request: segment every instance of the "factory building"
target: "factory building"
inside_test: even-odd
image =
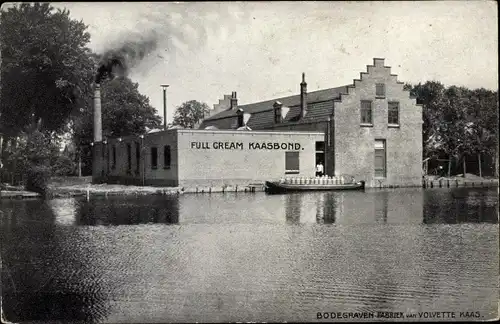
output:
[[[164,186],[176,186],[188,188],[199,187],[245,186],[262,183],[269,179],[278,179],[284,176],[310,176],[315,174],[315,163],[316,143],[323,142],[325,134],[318,132],[280,132],[264,131],[216,130],[173,129],[149,134],[143,137],[131,136],[107,141],[105,145],[104,164],[104,174],[109,183]]]
[[[384,59],[375,58],[371,66],[349,85],[316,91],[308,92],[304,73],[297,95],[273,99],[250,104],[238,105],[237,92],[225,96],[195,130],[175,129],[149,134],[143,136],[109,140],[102,143],[94,175],[111,182],[189,187],[194,186],[224,186],[245,185],[288,176],[315,176],[315,165],[321,162],[325,167],[325,173],[330,176],[349,175],[366,182],[366,187],[393,186],[420,186],[422,179],[422,108],[391,72],[389,67],[384,65]]]

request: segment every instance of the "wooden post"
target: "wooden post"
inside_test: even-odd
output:
[[[466,174],[466,159],[464,155],[463,160],[463,174],[465,180]]]
[[[78,177],[82,177],[82,167],[81,152],[79,152],[78,155]]]
[[[0,132],[0,169],[3,168],[2,158],[3,156],[3,136]],[[1,117],[1,112],[0,115]]]
[[[450,177],[451,173],[451,156],[449,156],[448,163],[448,175],[446,176]]]
[[[494,173],[496,178],[500,177],[499,176],[499,154],[498,150],[496,150],[496,154],[494,156],[494,162],[495,160],[494,164],[495,168]]]
[[[481,153],[478,153],[478,157],[479,169],[479,176],[482,177],[482,173],[481,162]]]

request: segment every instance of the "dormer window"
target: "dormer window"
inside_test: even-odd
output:
[[[244,126],[244,116],[243,111],[242,109],[238,109],[237,114],[237,128]]]
[[[274,110],[274,121],[276,124],[281,123],[283,118],[282,115],[282,104],[278,101],[276,101],[273,106]]]

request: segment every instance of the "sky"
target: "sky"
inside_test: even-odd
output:
[[[385,58],[385,63],[400,81],[414,83],[437,80],[447,85],[457,85],[475,88],[498,89],[498,28],[497,3],[488,1],[370,2],[336,2],[202,2],[180,3],[115,2],[99,3],[88,2],[54,3],[54,7],[67,8],[73,18],[84,21],[91,35],[90,48],[99,53],[126,42],[155,33],[159,40],[156,50],[131,69],[129,77],[139,84],[139,90],[150,98],[159,115],[163,117],[163,97],[160,84],[169,84],[167,95],[167,118],[171,123],[175,108],[185,101],[194,100],[205,102],[211,107],[226,94],[237,91],[239,105],[299,93],[302,72],[305,73],[309,91],[351,84],[375,57]]]

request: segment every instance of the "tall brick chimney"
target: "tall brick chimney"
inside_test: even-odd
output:
[[[236,92],[232,92],[232,95],[230,101],[230,106],[231,110],[236,109],[237,109],[237,94]]]
[[[93,127],[94,135],[94,142],[101,142],[102,140],[102,121],[101,102],[100,85],[99,83],[95,83],[94,96],[94,104],[93,117],[94,123]]]
[[[302,118],[306,115],[307,111],[307,84],[305,81],[305,73],[302,73],[302,81],[300,84],[300,101],[301,105],[300,118]]]
[[[100,84],[96,81],[94,91],[94,95],[93,120],[94,122],[93,126],[94,140],[92,150],[93,161],[92,166],[92,183],[100,183],[102,180],[104,175],[103,172],[103,155],[104,149],[102,139],[102,120],[101,101]]]

